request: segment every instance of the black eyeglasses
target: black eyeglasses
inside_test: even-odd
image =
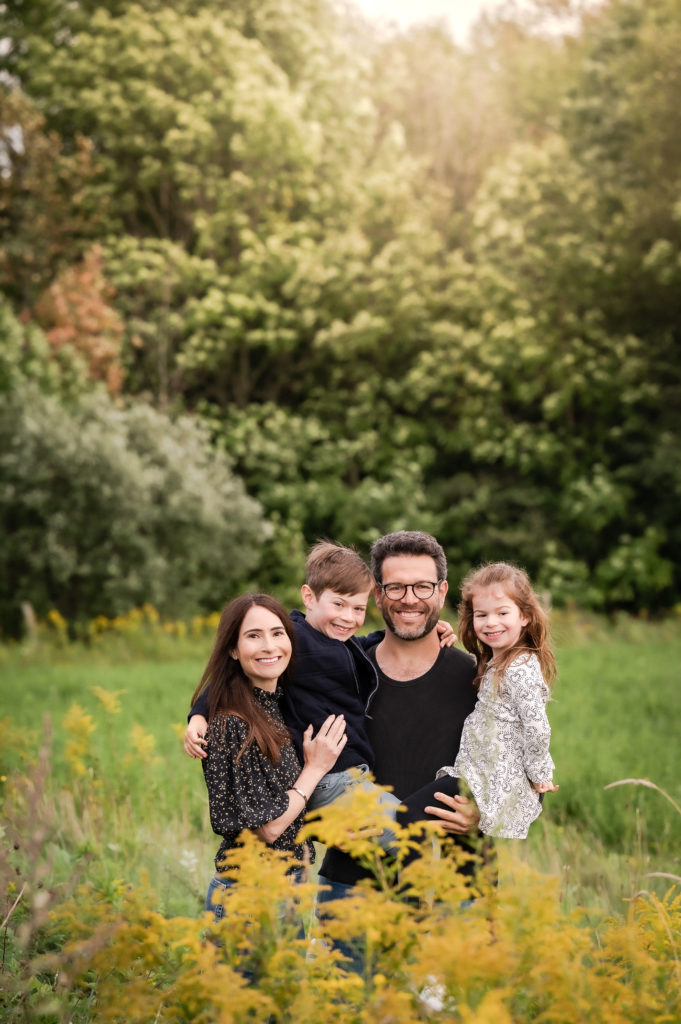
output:
[[[435,582],[427,581],[422,581],[411,584],[396,583],[390,583],[379,586],[386,597],[392,600],[401,600],[407,593],[410,588],[415,598],[419,599],[426,600],[432,597],[437,586],[444,581],[440,580]]]

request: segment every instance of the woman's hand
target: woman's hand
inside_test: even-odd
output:
[[[204,748],[206,744],[205,737],[208,724],[205,718],[201,715],[192,715],[184,735],[184,747],[185,751],[190,757],[203,759],[208,755]]]
[[[308,726],[303,735],[304,766],[294,786],[287,791],[289,796],[289,807],[282,815],[255,830],[257,835],[267,843],[273,843],[282,833],[305,809],[307,800],[322,777],[332,769],[347,740],[344,715],[331,715],[325,721],[313,739],[313,725]]]
[[[343,715],[331,715],[324,722],[313,739],[313,725],[309,725],[303,735],[303,749],[305,768],[312,768],[325,774],[332,769],[347,740],[345,719]]]

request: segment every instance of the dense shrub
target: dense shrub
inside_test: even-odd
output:
[[[113,615],[150,600],[164,614],[185,614],[201,609],[213,610],[240,586],[258,562],[260,546],[267,531],[259,505],[247,496],[240,481],[232,473],[226,456],[211,449],[205,428],[187,416],[174,421],[142,403],[119,407],[98,391],[64,406],[29,383],[20,383],[7,397],[0,412],[0,620],[5,631],[17,632],[20,602],[30,602],[40,616],[55,607],[70,623],[98,614]]]

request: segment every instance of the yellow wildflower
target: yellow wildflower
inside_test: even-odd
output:
[[[128,691],[123,690],[110,691],[98,686],[91,686],[90,690],[99,700],[107,713],[113,715],[120,713],[121,707],[118,697]]]

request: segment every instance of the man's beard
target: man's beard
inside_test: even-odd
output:
[[[387,628],[397,637],[406,641],[414,641],[422,638],[432,632],[439,620],[440,614],[440,610],[436,608],[433,609],[420,627],[416,627],[400,626],[395,623],[386,607],[382,607],[381,612]],[[414,610],[411,606],[408,610]]]

